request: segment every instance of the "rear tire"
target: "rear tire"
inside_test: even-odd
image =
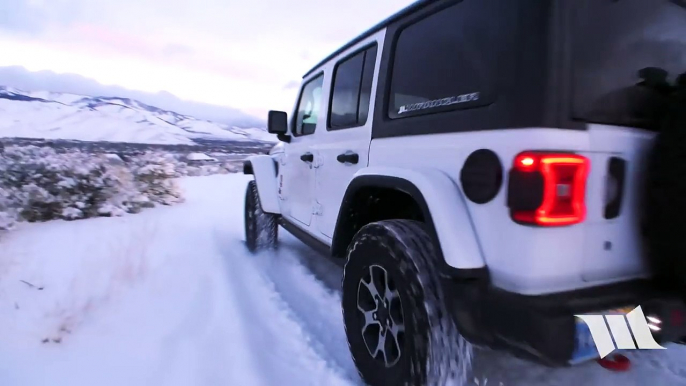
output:
[[[278,227],[276,215],[264,212],[261,206],[256,184],[254,180],[250,180],[247,186],[245,200],[245,217],[244,219],[246,244],[249,251],[255,253],[263,250],[276,249],[278,238]]]
[[[439,257],[436,248],[423,223],[407,220],[387,220],[366,225],[355,235],[348,249],[342,286],[342,305],[346,334],[353,359],[362,378],[368,385],[443,385],[451,379],[464,384],[470,372],[473,347],[458,333],[454,322],[446,307],[438,272]]]

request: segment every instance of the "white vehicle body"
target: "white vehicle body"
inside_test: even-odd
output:
[[[651,295],[641,286],[654,276],[645,249],[644,190],[648,161],[657,132],[648,107],[666,73],[686,70],[686,56],[671,52],[686,35],[686,6],[665,0],[611,2],[590,0],[564,1],[430,0],[418,2],[368,31],[321,62],[305,75],[293,110],[286,121],[285,112],[270,112],[270,132],[278,134],[283,143],[268,155],[251,157],[245,171],[254,175],[263,212],[275,215],[282,226],[302,240],[333,257],[344,257],[354,235],[366,225],[393,219],[426,224],[432,245],[438,246],[440,280],[446,281],[446,298],[460,331],[469,341],[504,346],[555,364],[577,363],[596,355],[578,344],[588,332],[577,326],[571,309],[603,311],[602,307],[620,307]],[[667,28],[685,28],[676,46],[659,45]],[[683,326],[678,326],[664,339],[680,339]],[[614,23],[613,33],[601,34],[607,19]],[[517,327],[506,320],[515,316],[521,320]],[[651,28],[637,29],[639,23],[650,23]],[[629,46],[648,50],[620,51]]]
[[[429,205],[446,262],[454,268],[472,269],[488,266],[494,286],[522,294],[541,294],[565,291],[643,277],[649,274],[642,258],[638,205],[641,191],[625,189],[625,203],[621,218],[609,221],[602,217],[608,194],[608,158],[618,156],[628,161],[629,169],[625,185],[634,186],[642,179],[642,170],[654,133],[634,128],[592,124],[585,131],[538,127],[372,139],[371,119],[363,126],[341,130],[326,130],[331,91],[331,77],[336,63],[373,42],[383,47],[386,30],[382,30],[339,54],[303,80],[303,85],[323,73],[324,79],[318,113],[317,128],[313,134],[294,138],[283,146],[283,153],[274,154],[279,163],[278,182],[282,188],[274,187],[270,178],[258,182],[261,191],[278,192],[279,208],[275,209],[272,199],[262,199],[267,211],[281,214],[290,222],[326,245],[331,245],[343,198],[350,182],[360,175],[394,176],[407,180],[419,188]],[[526,227],[511,221],[507,204],[507,175],[498,196],[487,204],[476,204],[463,197],[459,175],[466,158],[474,151],[483,148],[491,149],[500,157],[505,168],[509,168],[518,153],[529,150],[565,150],[586,156],[591,162],[586,194],[587,218],[583,223],[565,227],[543,228]],[[336,157],[346,151],[359,154],[359,162],[355,164],[337,162]],[[312,163],[300,161],[300,155],[312,152],[314,159]],[[375,71],[371,95],[376,93],[379,71]],[[374,109],[373,98],[368,106],[372,117]],[[377,70],[381,55],[377,55]]]
[[[606,168],[591,168],[587,190],[588,218],[580,225],[557,228],[540,228],[524,227],[510,220],[504,190],[494,201],[481,205],[470,202],[461,195],[459,178],[460,167],[471,152],[486,147],[494,150],[505,159],[511,160],[520,152],[533,148],[540,150],[555,150],[562,147],[588,157],[593,165],[606,165],[610,156],[617,155],[634,162],[626,183],[630,185],[642,179],[640,165],[644,164],[654,134],[629,128],[594,125],[586,132],[566,132],[555,129],[536,128],[482,133],[460,133],[373,140],[369,140],[369,130],[361,128],[359,133],[349,130],[350,137],[343,145],[330,143],[334,138],[324,131],[307,138],[306,144],[286,145],[284,153],[275,155],[280,165],[277,180],[283,182],[283,191],[279,196],[279,210],[269,206],[272,213],[280,213],[303,230],[329,246],[332,242],[333,232],[347,185],[356,177],[362,175],[396,176],[412,182],[427,196],[447,263],[456,268],[480,268],[487,264],[492,275],[493,284],[504,289],[524,294],[543,294],[600,285],[649,275],[642,257],[639,216],[636,210],[630,210],[619,220],[610,222],[603,218],[608,178]],[[367,162],[361,165],[347,165],[336,162],[335,154],[354,148]],[[627,208],[637,208],[641,192],[626,190]],[[299,156],[308,151],[313,152],[317,166],[302,165]],[[353,137],[356,133],[361,137],[357,142]]]

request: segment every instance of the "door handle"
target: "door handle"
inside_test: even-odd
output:
[[[301,155],[300,158],[303,162],[313,162],[314,158],[314,156],[313,154],[308,152]]]
[[[345,163],[356,164],[359,162],[359,155],[356,153],[349,152],[351,153],[347,153],[339,154],[337,157],[337,161],[341,163]]]

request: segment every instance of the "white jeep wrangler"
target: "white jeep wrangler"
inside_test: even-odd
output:
[[[282,142],[282,148],[269,155],[250,157],[243,172],[255,175],[246,192],[246,241],[251,252],[276,247],[278,225],[333,258],[346,259],[342,284],[342,309],[351,353],[363,379],[371,385],[440,384],[456,373],[465,376],[472,344],[503,350],[553,366],[563,366],[599,357],[586,325],[574,315],[640,305],[650,320],[656,342],[681,341],[686,334],[684,299],[686,295],[686,75],[678,76],[686,71],[686,2],[681,0],[443,0],[419,1],[354,39],[305,74],[291,120],[285,112],[270,111],[268,125]]]

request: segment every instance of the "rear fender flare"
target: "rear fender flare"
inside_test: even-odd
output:
[[[336,231],[333,238],[333,250],[337,249],[336,241],[339,234],[339,226],[345,222],[344,216],[347,212],[347,207],[353,205],[352,200],[357,190],[368,186],[396,189],[410,195],[422,210],[423,216],[435,238],[447,267],[456,269],[455,275],[469,277],[485,270],[486,265],[467,206],[465,199],[460,189],[450,177],[440,170],[428,168],[416,169],[385,167],[370,167],[357,171],[346,191],[339,214]]]

